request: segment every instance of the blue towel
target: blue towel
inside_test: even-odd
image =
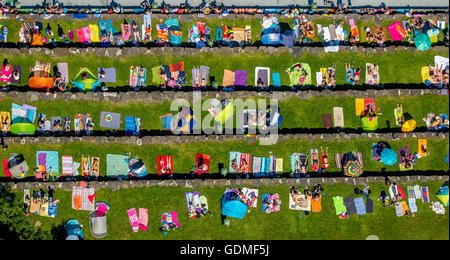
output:
[[[354,201],[356,209],[358,215],[362,215],[366,214],[366,210],[364,202],[364,199],[361,197],[357,197],[359,198],[355,198]]]

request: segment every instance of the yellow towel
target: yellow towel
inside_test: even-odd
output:
[[[360,98],[356,98],[355,101],[355,105],[356,115],[359,116],[360,116],[364,114],[364,99]]]

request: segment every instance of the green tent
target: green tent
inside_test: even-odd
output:
[[[94,91],[100,84],[101,83],[97,78],[89,69],[85,67],[86,68],[82,68],[73,81],[74,84],[79,90],[84,91]],[[83,80],[83,76],[84,74],[85,78]]]
[[[424,33],[421,33],[416,36],[414,40],[416,48],[422,51],[424,51],[428,50],[431,46],[431,41],[428,35]]]
[[[378,126],[378,118],[375,116],[365,116],[361,118],[362,128],[367,132],[374,132],[377,130]]]

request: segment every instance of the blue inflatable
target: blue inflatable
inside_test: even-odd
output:
[[[240,200],[239,196],[235,193],[231,192],[226,192],[223,196],[221,200],[222,204],[222,215],[235,218],[242,219],[245,215],[247,211],[247,205]]]

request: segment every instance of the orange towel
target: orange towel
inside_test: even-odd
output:
[[[75,195],[73,198],[74,205],[74,209],[77,210],[81,210],[82,208],[82,200],[81,195]]]
[[[312,212],[320,212],[321,210],[321,194],[319,200],[316,201],[314,198],[311,200],[311,206]]]

